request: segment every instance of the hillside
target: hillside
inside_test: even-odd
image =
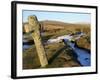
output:
[[[87,35],[83,37],[76,41],[75,41],[77,45],[78,46],[82,48],[85,48],[90,50],[91,41],[90,38],[91,36],[90,35],[91,29],[90,24],[77,23],[75,24],[67,23],[56,21],[44,20],[46,21],[41,21],[39,22],[41,26],[40,28],[42,36],[41,34],[41,36],[43,43],[45,43],[47,40],[56,38],[60,36],[71,34],[72,35],[76,33],[77,32],[83,32]],[[80,64],[75,58],[74,52],[67,47],[66,46],[63,42],[59,42],[61,43],[47,44],[49,45],[45,44],[44,45],[45,49],[46,53],[47,53],[47,57],[49,61],[49,65],[45,66],[48,68],[61,67],[76,67],[81,66]],[[24,55],[23,53],[23,69],[29,69],[40,68],[40,64],[37,54],[34,43],[33,43],[31,47],[32,48],[29,48],[23,51]],[[33,41],[33,40],[29,35],[25,33],[24,26],[25,25],[29,23],[23,23],[23,30],[24,34],[23,35],[25,36],[25,40],[27,39],[29,41]],[[34,64],[35,63],[37,64]]]
[[[90,28],[90,24],[87,24],[83,23],[85,24],[77,23],[76,24],[74,23],[75,24],[70,23],[66,23],[58,21],[54,21],[46,20],[45,21],[41,21],[39,22],[41,26],[41,30],[42,32],[46,32],[47,34],[50,33],[54,34],[54,33],[58,32],[59,34],[59,31],[62,35],[62,33],[69,34],[67,33],[72,33],[73,32],[74,33],[78,31],[83,31],[87,33],[88,32],[90,32]],[[24,25],[29,24],[27,23],[23,23],[23,32],[25,32],[24,27]],[[89,31],[85,31],[88,29]],[[66,31],[67,31],[67,32],[66,33]],[[64,35],[65,34],[63,34],[63,35]]]
[[[52,30],[57,29],[65,29],[68,28],[66,29],[73,27],[77,27],[75,28],[82,26],[80,27],[85,26],[83,27],[87,26],[86,27],[91,25],[89,24],[82,24],[76,23],[78,24],[73,23],[75,24],[70,23],[66,23],[58,21],[54,21],[44,20],[46,21],[41,21],[40,23],[42,26],[44,30],[50,30],[54,29]]]

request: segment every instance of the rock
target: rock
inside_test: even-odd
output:
[[[75,41],[77,47],[85,49],[89,51],[91,50],[91,45],[88,41],[86,37],[87,36],[84,36],[80,37],[77,41],[76,39],[76,43]]]

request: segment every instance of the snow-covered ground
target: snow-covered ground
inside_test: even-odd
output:
[[[66,35],[58,37],[54,39],[50,39],[46,42],[49,43],[55,43],[59,42],[64,39],[66,39],[70,41],[73,39],[73,36],[69,34],[70,35]],[[79,33],[81,34],[76,34],[77,37],[74,38],[75,40],[80,38],[82,36],[86,34],[84,33]]]

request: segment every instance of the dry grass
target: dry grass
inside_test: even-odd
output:
[[[74,33],[82,31],[85,33],[86,33],[86,37],[84,38],[82,38],[76,42],[79,44],[79,46],[84,47],[84,46],[89,49],[90,49],[90,29],[91,31],[90,26],[89,24],[75,24],[59,23],[60,24],[56,23],[52,23],[54,24],[47,22],[49,23],[45,23],[45,21],[42,27],[43,34],[42,38],[43,42],[47,41],[48,39],[55,38],[59,36],[61,36]],[[69,49],[66,47],[65,48],[65,44],[61,42],[62,43],[57,43],[46,45],[45,44],[45,49],[49,63],[46,67],[46,68],[50,68],[65,67],[73,67],[80,66],[80,64],[75,60],[73,55],[72,54],[73,52]],[[32,47],[27,50],[26,49],[23,53],[23,69],[34,69],[41,68],[39,59],[34,45]]]
[[[72,66],[76,67],[74,66],[80,66],[80,64],[76,61],[74,60],[73,55],[68,55],[71,54],[71,51],[67,51],[65,45],[64,46],[63,42],[59,43],[56,43],[48,45],[45,45],[45,48],[49,64],[44,68],[50,68],[65,67],[74,67]],[[32,46],[31,48],[25,51],[24,50],[23,57],[23,69],[34,69],[41,68],[38,56],[36,51],[35,46]]]

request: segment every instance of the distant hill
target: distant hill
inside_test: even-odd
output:
[[[54,29],[52,30],[57,29],[63,29],[67,26],[73,25],[69,23],[59,22],[61,21],[54,21],[46,20],[44,21],[40,21],[40,23],[42,26],[44,30],[50,30]]]
[[[90,24],[85,23],[87,24],[83,23],[72,23],[74,24],[70,23],[68,23],[57,21],[49,20],[45,20],[43,21],[39,21],[40,25],[41,25],[41,29],[45,31],[46,30],[47,31],[51,30],[55,30],[68,29],[73,29],[75,27],[86,27],[84,26],[89,27],[90,27]],[[26,31],[24,29],[24,25],[29,23],[26,23],[28,22],[24,23],[23,24],[23,31]]]
[[[86,27],[84,26],[89,27],[90,27],[90,24],[85,23],[87,24],[84,23],[75,23],[71,24],[73,23],[67,23],[58,21],[54,21],[47,20],[43,21],[40,21],[40,23],[42,26],[44,30],[50,30],[54,29],[52,30],[57,29],[64,29],[74,27],[78,27],[83,26]]]
[[[40,23],[48,24],[55,25],[67,25],[71,23],[67,23],[59,21],[47,20],[43,20],[45,21],[40,21]]]

